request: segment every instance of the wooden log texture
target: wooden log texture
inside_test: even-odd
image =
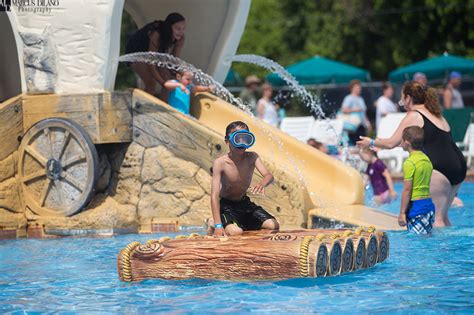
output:
[[[210,238],[206,239],[180,239],[135,246],[129,255],[130,259],[128,267],[125,250],[120,253],[118,261],[119,276],[121,280],[138,281],[150,278],[173,279],[185,279],[194,278],[232,280],[279,280],[289,278],[302,277],[302,271],[307,272],[307,276],[313,277],[317,274],[318,265],[324,276],[327,269],[327,252],[325,245],[316,241],[308,242],[306,252],[303,245],[304,240],[296,239],[285,241],[276,241],[269,239],[252,239],[243,240],[224,238]],[[126,275],[129,269],[131,275]],[[318,261],[318,256],[322,257]]]
[[[159,240],[151,240],[146,244],[132,243],[119,253],[118,260],[118,271],[121,281],[138,281],[151,278],[172,279],[183,279],[196,278],[230,280],[238,281],[245,280],[277,280],[300,277],[322,277],[370,267],[377,263],[379,243],[377,237],[387,239],[384,246],[388,246],[388,237],[382,232],[359,235],[339,236],[351,230],[299,230],[297,231],[267,231],[247,232],[240,236],[216,238],[194,234],[187,236],[179,236],[175,239],[163,238]]]

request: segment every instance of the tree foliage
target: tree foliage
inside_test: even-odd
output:
[[[285,66],[315,55],[319,55],[348,63],[369,70],[375,79],[386,79],[389,71],[410,63],[447,52],[456,55],[474,57],[474,0],[406,0],[402,1],[390,0],[320,0],[316,1],[294,0],[253,0],[246,27],[237,53],[251,53],[265,56],[275,60]],[[236,64],[232,66],[243,75],[256,72],[261,75],[265,75],[265,71],[248,65]]]

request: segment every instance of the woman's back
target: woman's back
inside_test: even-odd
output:
[[[439,117],[435,116],[426,110],[420,109],[415,110],[421,115],[423,120],[424,140],[424,145],[423,150],[430,159],[434,168],[446,176],[452,185],[458,184],[464,180],[466,172],[466,164],[462,153],[455,143],[452,137],[449,125],[445,119],[441,116]]]

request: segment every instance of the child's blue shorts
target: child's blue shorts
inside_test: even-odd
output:
[[[407,218],[407,227],[408,231],[417,234],[430,234],[433,227],[433,225],[435,218],[435,211],[430,211],[427,213],[421,214],[411,218]]]

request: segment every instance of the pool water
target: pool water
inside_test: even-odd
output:
[[[57,312],[144,313],[148,312],[195,313],[326,313],[474,313],[474,183],[465,183],[458,194],[465,203],[465,208],[451,209],[450,216],[455,227],[436,230],[431,237],[409,235],[405,232],[389,232],[391,246],[390,259],[369,269],[334,277],[313,279],[297,279],[275,282],[253,282],[241,283],[199,280],[175,281],[151,280],[138,283],[123,283],[118,280],[116,268],[116,259],[118,251],[134,240],[143,242],[157,235],[123,235],[110,238],[72,238],[45,240],[16,240],[0,241],[0,313],[11,312]],[[398,202],[382,208],[393,213],[398,213]],[[401,184],[396,184],[397,191],[401,191]]]

